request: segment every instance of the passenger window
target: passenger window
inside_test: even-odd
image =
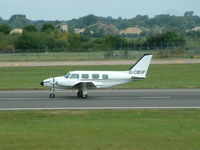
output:
[[[108,79],[108,75],[107,74],[103,74],[102,77],[102,79]]]
[[[99,79],[99,74],[92,74],[92,78],[95,79]]]
[[[70,79],[79,79],[79,74],[72,74],[70,77]]]
[[[82,74],[82,78],[84,79],[88,79],[89,78],[89,74]]]

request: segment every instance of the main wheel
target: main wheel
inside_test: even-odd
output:
[[[51,93],[50,96],[50,98],[55,98],[55,94]]]
[[[82,98],[85,99],[89,96],[86,94],[87,95],[82,95]]]
[[[78,90],[77,97],[82,97],[82,93],[83,92],[79,91]]]

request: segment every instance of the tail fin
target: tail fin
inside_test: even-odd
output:
[[[152,55],[150,54],[146,54],[142,56],[129,70],[129,74],[131,74],[134,76],[132,77],[145,78],[146,76],[146,74],[148,70],[149,65],[151,61]]]

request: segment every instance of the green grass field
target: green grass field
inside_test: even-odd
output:
[[[74,150],[147,150],[198,150],[200,147],[200,109],[181,109],[179,110],[70,110],[22,111],[0,111],[0,150],[67,150],[65,149]],[[130,66],[75,66],[69,67],[60,66],[56,67],[4,67],[0,68],[0,89],[46,89],[39,85],[40,81],[49,77],[62,75],[71,70],[127,70]],[[178,65],[151,65],[149,70],[147,79],[141,81],[130,83],[115,88],[200,88],[200,83],[199,79],[200,75],[200,64],[180,64]]]
[[[141,57],[143,54],[148,53],[155,53],[155,49],[154,51],[145,50],[135,51],[128,51],[128,57],[126,56],[125,58],[124,53],[124,51],[114,50],[113,52],[113,56],[108,57],[108,54],[109,50],[105,51],[87,52],[67,52],[69,51],[63,52],[50,52],[32,53],[16,53],[4,54],[0,54],[0,62],[5,62],[32,61],[30,62],[39,61],[74,61],[79,60],[79,61],[98,60],[124,60],[136,58]]]
[[[147,54],[152,54],[154,55],[154,59],[163,59],[167,60],[174,59],[183,59],[200,58],[200,56],[199,51],[185,51],[185,53],[177,53],[171,54],[169,49],[167,49],[162,51],[154,50],[127,50],[129,51],[123,50],[112,50],[112,55],[110,54],[111,50],[106,50],[102,51],[102,50],[97,51],[85,52],[74,52],[66,51],[48,52],[22,53],[24,52],[8,53],[0,53],[0,62],[23,62],[25,61],[30,62],[57,61],[76,61],[101,60],[125,60],[130,59],[128,60],[138,59],[144,54],[149,53]]]
[[[194,110],[99,110],[101,111],[93,110],[82,110],[70,111],[66,110],[38,111],[0,111],[0,149],[3,150],[64,150],[68,149],[71,150],[198,150],[200,147],[200,109]]]
[[[9,62],[26,61],[45,61],[67,61],[86,60],[94,60],[96,59],[103,60],[104,58],[103,52],[86,53],[80,52],[75,53],[69,52],[52,52],[48,53],[29,53],[25,54],[21,53],[17,54],[1,54],[0,57],[0,62]]]
[[[45,67],[0,67],[0,89],[46,89],[38,84],[44,79],[55,76],[61,76],[69,71],[78,70],[111,70],[115,71],[122,70],[128,70],[129,66],[120,66],[70,66],[72,67],[67,66]],[[120,86],[114,88],[131,88],[129,89],[136,88],[200,88],[200,64],[177,64],[175,65],[151,65],[146,79],[141,81],[130,83]]]

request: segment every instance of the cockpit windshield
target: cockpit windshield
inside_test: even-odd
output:
[[[68,73],[63,76],[68,79],[71,74],[69,73]]]

